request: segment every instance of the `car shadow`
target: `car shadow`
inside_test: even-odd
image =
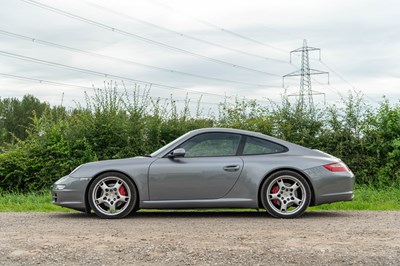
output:
[[[144,211],[135,212],[125,217],[124,219],[151,219],[166,218],[164,219],[172,218],[176,219],[199,218],[232,218],[275,219],[264,210],[256,211],[229,211],[197,210],[187,210],[183,211],[179,210],[146,210]],[[350,216],[350,212],[340,211],[307,211],[303,215],[297,219],[318,219],[346,217]],[[49,215],[53,218],[76,219],[99,219],[94,213],[68,212],[63,213],[50,213]]]

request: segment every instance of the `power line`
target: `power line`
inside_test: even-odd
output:
[[[187,15],[185,13],[186,17],[189,17],[194,20],[217,30],[233,36],[259,45],[279,51],[285,53],[287,53],[287,51],[278,47],[273,46],[257,40],[243,35],[219,26],[196,17]],[[163,3],[161,3],[155,0],[153,0],[154,3],[167,9],[174,10],[176,10],[173,8]],[[183,12],[178,12],[181,13]]]
[[[215,43],[195,37],[190,35],[166,28],[156,24],[142,20],[120,12],[111,9],[91,2],[90,1],[82,0],[89,5],[108,12],[118,16],[123,17],[136,22],[170,33],[192,40],[227,50],[235,52],[241,54],[257,58],[265,60],[273,61],[281,63],[288,64],[288,62],[284,60],[277,59],[258,55],[234,48]]]
[[[0,73],[0,76],[4,76],[3,77],[15,79],[29,81],[34,81],[40,83],[60,86],[67,87],[77,88],[84,89],[93,89],[93,87],[83,86],[76,85],[58,82],[51,81],[40,79],[32,78],[23,76],[8,74],[4,73]]]
[[[356,90],[357,88],[352,84],[348,81],[341,75],[336,71],[332,68],[327,65],[323,60],[317,60],[330,71],[336,75],[340,79],[347,84],[353,89]]]
[[[251,68],[228,62],[222,60],[216,59],[206,56],[192,52],[157,41],[132,33],[92,20],[55,8],[33,0],[21,0],[21,1],[41,8],[64,16],[98,27],[107,30],[123,35],[143,41],[149,43],[182,53],[186,54],[216,63],[228,66],[235,68],[257,73],[272,76],[280,77],[280,75],[258,70]]]
[[[215,96],[222,97],[226,98],[226,95],[219,94],[215,93],[205,92],[189,89],[187,89],[156,83],[144,81],[127,77],[105,73],[100,72],[81,68],[70,66],[63,64],[48,61],[34,58],[7,52],[3,51],[0,51],[0,55],[26,61],[49,66],[57,67],[74,71],[92,75],[104,77],[109,78],[115,78],[123,80],[127,80],[136,83],[140,83],[149,84],[158,87],[171,90],[181,90],[194,93]]]
[[[336,71],[334,70],[325,63],[322,61],[319,62],[326,67],[326,68],[332,72],[343,81],[349,85],[353,90],[357,90],[357,89],[354,85],[349,82],[344,78]],[[364,95],[369,99],[374,102],[376,103],[380,103],[380,102],[365,94],[362,95]]]
[[[3,51],[0,51],[0,55],[21,60],[49,66],[61,68],[70,70],[82,73],[109,78],[113,78],[130,81],[130,82],[147,84],[164,89],[171,90],[179,90],[193,93],[197,94],[215,96],[225,98],[229,98],[234,97],[227,95],[214,93],[182,88],[178,87],[161,84],[152,82],[144,81],[127,77],[111,74],[75,67],[59,63],[52,62],[35,58],[25,56],[7,52]],[[263,102],[265,101],[254,99],[249,98],[248,100],[255,100],[259,102]]]
[[[358,89],[355,86],[345,79],[345,78],[332,68],[327,65],[324,61],[320,60],[319,61],[320,63],[333,73],[340,79],[347,84],[354,90],[356,91]],[[380,102],[371,97],[366,94],[363,93],[363,95],[372,101],[376,103],[380,103]],[[342,96],[339,92],[339,96],[342,97]]]
[[[166,72],[168,73],[184,75],[199,78],[221,82],[251,86],[258,87],[273,87],[273,86],[237,81],[230,80],[212,77],[196,74],[189,73],[181,71],[164,68],[159,67],[145,64],[126,59],[119,58],[105,55],[97,53],[87,51],[55,43],[42,40],[35,38],[22,35],[5,31],[0,29],[0,34],[1,34],[31,42],[53,47],[74,52],[86,54],[96,57],[111,60],[117,61],[129,64],[151,69]]]
[[[310,78],[315,82],[316,82],[320,85],[325,86],[327,85],[326,89],[327,88],[332,92],[336,94],[341,97],[342,96],[338,89],[334,88],[331,84],[324,84],[319,81],[316,79],[312,77]]]
[[[355,87],[346,80],[339,74],[334,70],[331,68],[325,63],[321,60],[320,59],[320,63],[326,67],[326,68],[332,72],[337,76],[343,81],[353,88],[353,89],[357,89]]]
[[[50,81],[42,79],[33,78],[24,76],[8,74],[4,73],[0,73],[0,77],[1,76],[8,78],[27,81],[32,81],[37,82],[41,84],[46,84],[59,86],[63,87],[67,87],[83,89],[94,89],[94,87],[83,86],[71,84],[64,83],[60,82]],[[202,101],[198,102],[189,101],[177,100],[169,98],[161,97],[150,96],[150,98],[155,99],[169,100],[175,102],[186,102],[190,104],[200,104],[215,105],[219,105],[219,103],[205,102]]]
[[[334,87],[330,84],[327,84],[329,86],[325,88],[327,88],[338,95],[339,97],[344,98],[344,96],[340,93],[338,89]],[[363,96],[367,97],[367,98],[376,103],[380,103],[380,101],[378,101],[367,95],[363,93]],[[313,78],[312,78],[314,81],[321,85],[327,85],[325,84],[323,84],[317,80]],[[356,90],[356,88],[354,87],[352,88]]]

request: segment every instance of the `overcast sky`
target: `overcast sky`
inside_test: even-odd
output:
[[[325,93],[327,103],[334,103],[351,88],[363,92],[367,100],[376,105],[385,94],[394,104],[400,100],[400,5],[398,1],[337,0],[331,1],[260,1],[204,0],[200,1],[182,0],[149,0],[119,1],[91,0],[77,1],[40,0],[36,1],[0,0],[0,98],[19,97],[29,93],[52,104],[60,104],[64,93],[64,105],[73,106],[75,101],[84,102],[84,91],[91,92],[91,87],[102,88],[104,82],[115,81],[121,89],[123,80],[129,91],[136,85],[147,86],[144,82],[151,83],[150,96],[166,98],[172,94],[175,99],[180,100],[187,94],[195,102],[203,92],[203,103],[211,105],[223,101],[224,95],[257,99],[262,103],[267,99],[278,101],[285,88],[290,95],[299,92],[299,77],[288,78],[282,88],[282,76],[301,68],[300,57],[294,55],[289,63],[289,52],[303,46],[303,39],[307,40],[308,46],[321,48],[321,62],[318,52],[310,52],[310,68],[330,72],[330,84],[326,75],[313,76],[312,85],[313,91]],[[322,105],[324,96],[314,95],[314,101]],[[45,4],[40,7],[31,3]]]

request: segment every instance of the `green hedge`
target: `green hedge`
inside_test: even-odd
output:
[[[399,186],[400,182],[400,108],[398,104],[392,106],[385,98],[377,109],[367,105],[360,94],[352,92],[341,104],[312,109],[298,102],[292,103],[284,95],[280,104],[273,103],[263,106],[254,101],[236,100],[235,105],[221,102],[218,115],[205,115],[199,110],[194,115],[189,112],[189,99],[186,100],[184,109],[178,112],[173,100],[165,102],[151,99],[148,90],[135,89],[129,92],[118,93],[116,87],[95,91],[94,97],[87,97],[86,106],[79,106],[68,111],[60,107],[49,107],[39,115],[34,108],[30,111],[32,115],[28,124],[20,125],[27,129],[20,136],[0,123],[0,131],[3,137],[0,141],[2,148],[0,155],[0,190],[17,192],[36,191],[48,188],[55,180],[68,173],[80,164],[91,161],[116,158],[130,157],[150,153],[188,131],[205,127],[223,127],[238,128],[257,131],[309,147],[319,149],[343,159],[356,174],[358,183],[372,185],[376,187]],[[0,110],[8,110],[3,99]],[[201,101],[197,109],[201,110]],[[13,139],[9,140],[10,135],[14,135]]]

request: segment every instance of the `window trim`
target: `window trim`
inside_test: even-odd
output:
[[[241,139],[240,141],[237,149],[236,156],[241,156],[242,152],[243,154],[245,144],[248,136],[247,135],[239,134],[241,135]]]

